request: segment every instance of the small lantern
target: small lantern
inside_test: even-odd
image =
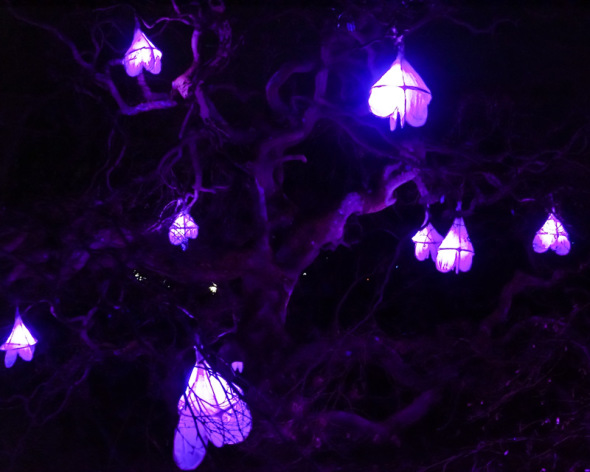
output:
[[[183,250],[187,249],[189,239],[195,239],[198,235],[198,227],[192,217],[184,210],[179,213],[178,214],[169,229],[169,240],[174,245],[180,245]]]
[[[436,261],[439,246],[443,240],[443,238],[432,225],[429,221],[427,225],[422,227],[412,238],[412,240],[415,244],[415,256],[419,261],[423,261],[427,259],[429,254],[433,261]]]
[[[436,261],[437,269],[441,272],[446,272],[455,269],[456,273],[460,271],[466,272],[470,270],[474,253],[474,249],[469,237],[462,217],[457,217],[454,221],[448,233],[439,246]]]
[[[179,468],[183,470],[190,470],[196,468],[204,458],[206,450],[206,446],[209,441],[216,447],[231,444],[236,444],[245,440],[251,429],[251,416],[248,406],[241,398],[242,392],[240,388],[233,383],[229,383],[211,368],[197,351],[197,361],[193,369],[185,392],[180,399],[178,405],[180,416],[174,440],[174,459]]]
[[[139,28],[135,28],[134,37],[130,47],[125,54],[123,61],[124,66],[127,74],[132,77],[138,76],[144,68],[153,74],[159,74],[161,70],[161,64],[162,52],[158,50]]]
[[[35,345],[38,341],[32,335],[28,329],[24,324],[21,318],[18,307],[17,308],[13,328],[8,338],[4,344],[0,346],[0,350],[6,351],[5,360],[5,366],[8,368],[12,367],[15,362],[18,354],[24,361],[31,361],[35,350]]]
[[[369,106],[373,114],[380,117],[390,117],[390,131],[396,130],[398,116],[402,128],[406,122],[412,126],[417,127],[423,126],[427,120],[428,106],[431,100],[431,92],[422,79],[400,53],[390,68],[372,87],[369,99]]]
[[[540,253],[546,252],[549,248],[559,255],[566,255],[569,253],[571,246],[568,238],[568,234],[563,225],[555,216],[553,210],[542,227],[537,231],[533,241],[533,248],[535,252]]]

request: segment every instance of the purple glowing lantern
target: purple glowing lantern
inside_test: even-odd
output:
[[[131,45],[124,56],[123,63],[127,74],[132,77],[136,77],[145,69],[153,74],[159,74],[161,70],[161,64],[162,52],[158,50],[139,28],[135,28],[134,37]]]
[[[439,246],[436,261],[436,267],[441,272],[448,272],[454,269],[456,273],[469,271],[471,267],[474,254],[474,249],[469,237],[462,217],[457,217],[454,221],[449,231]]]
[[[433,261],[436,261],[439,246],[443,240],[443,238],[432,225],[428,220],[428,214],[427,212],[425,221],[422,227],[412,238],[412,240],[415,244],[415,256],[419,261],[423,261],[427,259],[429,254]]]
[[[228,382],[211,368],[202,356],[197,351],[197,361],[193,369],[185,392],[180,399],[178,405],[180,416],[174,439],[174,459],[178,467],[183,470],[191,470],[197,467],[202,461],[205,455],[208,441],[217,447],[239,443],[245,440],[250,432],[252,423],[251,416],[248,406],[241,398],[242,393],[241,389],[232,383]]]
[[[422,79],[400,52],[388,71],[372,86],[369,101],[369,106],[373,114],[380,117],[390,117],[390,131],[395,130],[399,115],[400,126],[403,127],[406,122],[410,125],[416,127],[423,126],[427,120],[428,106],[431,100],[431,92]]]
[[[31,361],[34,355],[35,345],[38,341],[32,335],[21,319],[18,306],[16,310],[15,321],[11,332],[5,343],[0,346],[0,350],[6,351],[5,360],[5,366],[8,368],[12,367],[16,360],[18,354],[26,362]]]
[[[567,255],[569,252],[571,247],[567,232],[560,220],[559,220],[554,216],[554,209],[541,228],[537,231],[533,241],[533,248],[535,252],[540,253],[546,252],[549,248],[559,255]]]
[[[184,210],[178,213],[168,232],[170,242],[174,245],[180,245],[183,250],[186,250],[189,239],[195,239],[198,235],[198,226],[190,215]]]

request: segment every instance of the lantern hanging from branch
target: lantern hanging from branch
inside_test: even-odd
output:
[[[535,252],[540,253],[546,252],[549,248],[559,255],[566,255],[569,253],[571,246],[568,238],[568,234],[560,220],[555,217],[553,209],[543,226],[537,231],[533,241],[533,248]]]
[[[251,416],[248,406],[241,398],[242,392],[240,388],[234,384],[228,382],[210,367],[197,350],[197,361],[193,369],[185,392],[180,399],[178,405],[180,416],[174,439],[174,459],[179,468],[183,470],[192,470],[200,464],[206,454],[206,446],[209,441],[216,447],[231,444],[236,444],[245,440],[250,432],[252,423]]]
[[[16,308],[15,322],[8,338],[4,344],[0,346],[0,350],[6,351],[5,360],[5,364],[7,368],[12,367],[15,362],[18,355],[27,362],[32,360],[35,348],[35,345],[38,341],[32,335],[28,329],[24,324],[21,318],[18,307]]]
[[[455,269],[456,273],[469,271],[471,267],[474,254],[474,249],[469,237],[462,217],[457,217],[454,221],[448,233],[439,246],[436,261],[436,267],[441,272],[448,272]]]
[[[139,28],[135,28],[134,37],[131,45],[124,56],[123,63],[127,74],[132,77],[138,76],[144,68],[153,74],[159,74],[161,70],[161,64],[162,52],[158,50]]]
[[[423,261],[430,256],[434,262],[436,260],[438,249],[443,239],[443,238],[432,225],[428,220],[429,216],[428,211],[426,211],[426,216],[421,228],[412,238],[412,240],[415,244],[415,256],[419,261]]]
[[[399,53],[396,59],[388,71],[372,86],[368,104],[373,114],[380,117],[390,117],[390,131],[395,130],[399,115],[400,126],[403,127],[406,122],[415,127],[423,126],[427,120],[428,106],[432,97],[429,89],[421,78],[408,62],[404,59],[403,54]]]
[[[168,233],[170,242],[174,245],[180,245],[183,250],[186,250],[189,239],[195,239],[198,235],[198,226],[190,215],[186,210],[183,210],[178,213],[174,221],[170,227]]]

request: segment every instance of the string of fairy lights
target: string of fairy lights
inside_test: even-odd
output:
[[[242,399],[242,392],[238,386],[225,380],[221,375],[213,370],[197,349],[197,360],[188,382],[187,387],[178,404],[179,422],[175,432],[173,455],[177,466],[183,470],[191,470],[197,467],[203,459],[209,442],[218,447],[244,441],[250,432],[252,421],[248,406]],[[391,131],[406,124],[416,127],[422,126],[426,123],[431,95],[429,88],[405,58],[401,50],[388,71],[372,86],[368,102],[371,112],[379,117],[388,118]],[[440,272],[466,272],[470,270],[475,252],[462,216],[456,216],[444,239],[431,223],[427,207],[425,221],[412,239],[415,246],[415,256],[420,262],[430,258]],[[130,77],[140,77],[144,69],[153,74],[160,74],[162,54],[140,29],[136,27],[132,43],[121,62]],[[0,350],[5,351],[5,367],[11,368],[19,355],[26,362],[32,361],[37,340],[25,325],[17,306],[14,325],[5,343],[0,346]],[[534,236],[532,244],[534,252],[543,253],[550,249],[560,256],[568,254],[571,248],[567,231],[552,209],[546,221]],[[173,218],[168,233],[170,243],[186,250],[190,239],[197,238],[199,229],[189,212],[196,199],[196,194],[190,205],[183,205]],[[459,201],[455,212],[460,215],[461,205]]]

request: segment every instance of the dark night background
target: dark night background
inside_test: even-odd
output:
[[[176,406],[194,361],[193,347],[198,340],[211,364],[242,387],[253,416],[253,431],[244,443],[218,449],[210,445],[200,471],[448,471],[582,471],[590,469],[590,254],[588,214],[590,166],[590,6],[585,2],[494,2],[478,7],[467,1],[358,0],[296,1],[74,1],[66,2],[6,2],[0,7],[1,62],[0,100],[0,342],[10,333],[16,305],[39,342],[32,362],[0,369],[0,471],[175,471],[171,448],[178,417]],[[370,115],[367,104],[370,87],[387,69],[398,52],[391,28],[403,35],[406,56],[433,94],[426,126],[389,132],[388,121]],[[443,236],[451,225],[458,199],[476,252],[470,273],[438,273],[432,261],[417,262],[410,239],[422,223],[427,202],[434,225]],[[144,74],[152,96],[144,96],[137,80],[126,76],[120,60],[130,45],[135,19],[163,55],[160,75]],[[531,242],[553,205],[569,233],[573,248],[568,256],[533,253]],[[201,231],[184,252],[168,243],[167,230],[174,216],[174,202],[196,191],[200,196],[190,211]],[[192,65],[185,99],[170,85]],[[244,373],[233,379],[228,363],[244,360]],[[199,30],[196,61],[190,46],[194,29]]]

